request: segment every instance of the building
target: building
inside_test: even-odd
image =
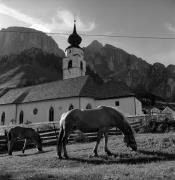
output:
[[[167,106],[164,110],[163,109],[161,113],[166,115],[168,119],[173,120],[175,120],[175,109],[172,107]]]
[[[153,115],[160,114],[161,112],[161,110],[159,108],[155,107],[154,107],[150,109],[150,113]]]
[[[119,83],[116,88],[112,83],[101,83],[96,80],[90,76],[85,75],[86,71],[86,63],[84,59],[84,54],[83,49],[79,46],[82,40],[80,36],[77,34],[75,22],[73,32],[69,37],[68,41],[70,45],[66,50],[67,54],[66,58],[63,59],[63,80],[32,86],[21,88],[12,89],[8,91],[1,96],[0,101],[0,115],[1,125],[6,125],[12,123],[20,124],[32,122],[33,123],[39,122],[58,121],[62,113],[74,108],[85,109],[89,109],[94,108],[100,105],[104,105],[117,107],[123,111],[127,115],[142,115],[142,106],[140,101],[129,91],[127,87]]]

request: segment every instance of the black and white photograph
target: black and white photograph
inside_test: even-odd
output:
[[[0,0],[0,180],[149,180],[175,180],[175,0],[32,0]]]

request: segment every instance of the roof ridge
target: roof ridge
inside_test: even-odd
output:
[[[9,91],[14,90],[15,90],[30,89],[34,87],[42,86],[43,84],[43,86],[49,84],[61,82],[66,81],[64,82],[69,81],[75,79],[90,76],[88,75],[84,76],[76,77],[75,78],[63,79],[54,81],[48,82],[43,83],[29,86],[21,87],[17,87],[9,89]]]

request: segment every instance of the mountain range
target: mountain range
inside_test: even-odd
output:
[[[62,59],[65,55],[63,50],[61,50],[52,38],[44,33],[33,29],[21,27],[12,27],[5,29],[0,30],[0,87],[1,91],[8,88],[12,88],[31,85],[46,82],[62,79]],[[123,50],[108,44],[103,45],[95,39],[91,44],[84,48],[84,57],[88,67],[87,73],[92,73],[103,79],[104,83],[109,82],[113,82],[114,86],[118,86],[116,82],[121,82],[125,84],[137,95],[141,97],[153,96],[159,99],[169,101],[175,101],[175,65],[170,65],[166,67],[162,64],[157,62],[152,65],[142,59],[130,54]]]

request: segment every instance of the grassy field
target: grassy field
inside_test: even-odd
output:
[[[104,152],[103,147],[104,144],[102,140],[99,149],[100,158],[90,158],[88,157],[92,150],[95,143],[71,144],[67,146],[68,152],[70,156],[70,160],[59,160],[56,155],[56,147],[44,147],[44,153],[38,153],[36,149],[26,150],[24,155],[20,152],[14,152],[12,157],[5,154],[0,154],[0,180],[13,179],[41,180],[52,179],[77,179],[81,180],[88,179],[98,180],[102,179],[106,180],[113,179],[134,179],[132,180],[141,179],[141,180],[148,179],[175,179],[175,133],[168,133],[166,134],[137,134],[136,139],[138,146],[138,151],[136,152],[130,151],[123,142],[122,136],[111,136],[109,139],[109,147],[112,152],[116,153],[116,157],[107,157]]]

